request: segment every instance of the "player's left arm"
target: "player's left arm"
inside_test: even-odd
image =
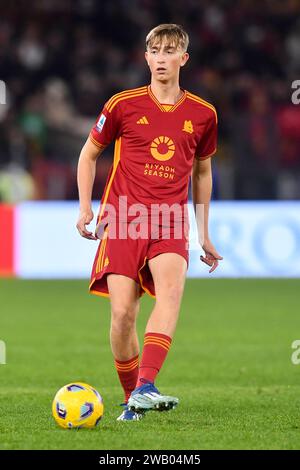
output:
[[[219,254],[210,240],[209,233],[209,208],[212,190],[212,181],[211,158],[207,158],[203,160],[195,158],[194,161],[192,173],[192,192],[194,207],[196,216],[199,240],[205,254],[205,256],[200,256],[201,261],[202,261],[211,267],[210,273],[214,271],[217,268],[219,260],[223,259]]]

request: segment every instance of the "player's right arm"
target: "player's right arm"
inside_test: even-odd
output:
[[[79,195],[80,211],[78,221],[76,226],[81,236],[88,239],[94,240],[98,239],[89,231],[85,228],[93,219],[93,215],[91,202],[92,196],[92,191],[95,178],[97,159],[106,147],[122,133],[122,113],[119,104],[118,95],[114,95],[105,105],[93,126],[88,138],[81,151],[78,164],[77,177]]]
[[[100,156],[104,149],[95,144],[89,136],[81,151],[78,164],[77,175],[77,179],[79,195],[79,218],[76,226],[81,236],[88,239],[97,240],[93,233],[87,230],[86,225],[89,225],[94,216],[91,205],[93,184],[94,184],[96,169],[97,158]]]

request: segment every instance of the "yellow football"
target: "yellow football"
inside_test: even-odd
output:
[[[104,407],[102,398],[98,391],[93,387],[87,384],[80,382],[73,382],[62,387],[55,395],[52,405],[52,414],[57,424],[61,427],[66,429],[77,428],[91,428],[96,427],[103,415]]]

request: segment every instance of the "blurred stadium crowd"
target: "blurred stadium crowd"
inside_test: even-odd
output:
[[[144,58],[144,39],[148,31],[159,23],[172,22],[182,24],[190,36],[190,60],[182,72],[181,86],[211,102],[216,106],[219,116],[219,148],[214,163],[214,198],[219,199],[300,199],[300,107],[291,102],[292,82],[300,78],[300,0],[107,0],[33,0],[29,2],[12,0],[0,3],[0,79],[6,83],[7,105],[0,104],[0,201],[15,202],[26,199],[77,199],[76,166],[79,153],[93,123],[106,100],[114,93],[149,83],[149,74]],[[93,197],[99,200],[112,159],[112,147],[100,158]]]

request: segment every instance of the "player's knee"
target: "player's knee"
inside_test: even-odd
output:
[[[116,306],[111,309],[112,317],[112,328],[121,332],[125,332],[131,330],[135,326],[136,318],[137,310],[136,312],[136,307],[132,306]]]
[[[166,304],[170,306],[172,308],[179,308],[181,302],[182,294],[183,290],[182,287],[177,284],[169,284],[163,288],[160,292],[157,292],[156,299],[157,302]]]

